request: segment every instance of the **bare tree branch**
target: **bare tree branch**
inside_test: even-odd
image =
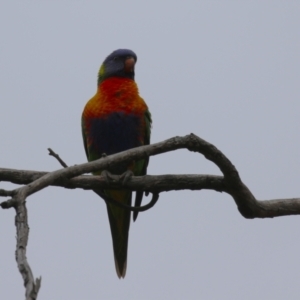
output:
[[[96,188],[130,189],[134,191],[141,190],[145,190],[151,192],[164,192],[174,190],[196,190],[207,189],[221,192],[224,188],[224,183],[223,176],[207,175],[186,175],[178,174],[176,175],[158,175],[154,176],[150,175],[142,176],[133,176],[124,186],[119,180],[119,176],[115,175],[112,175],[112,181],[108,183],[102,176],[83,175],[69,179],[59,178],[52,183],[51,186],[63,187],[69,189],[73,189],[78,188],[88,190],[92,190]],[[0,181],[5,181],[17,184],[28,184],[41,177],[49,173],[46,172],[27,170],[20,170],[0,168]],[[1,194],[0,196],[6,196],[5,193]]]
[[[0,189],[0,196],[5,197],[14,196],[12,195],[16,192],[13,190],[8,190]]]
[[[53,172],[43,172],[23,170],[0,169],[0,180],[25,185],[14,190],[0,190],[0,196],[12,198],[0,204],[2,208],[9,208],[14,207],[16,211],[17,247],[16,252],[16,260],[26,288],[26,299],[36,299],[42,278],[35,279],[26,258],[26,249],[29,231],[27,216],[26,197],[50,185],[72,189],[77,188],[89,190],[95,190],[101,188],[128,189],[137,191],[141,190],[153,194],[152,200],[146,205],[136,208],[120,205],[131,210],[142,211],[149,209],[156,203],[161,192],[186,189],[195,190],[207,189],[227,193],[233,197],[240,213],[246,218],[269,218],[281,216],[300,214],[300,198],[269,200],[261,201],[257,200],[248,188],[241,180],[237,170],[227,157],[213,145],[194,135],[194,133],[183,137],[175,137],[159,143],[140,147],[109,156],[104,156],[96,161],[68,167],[54,151],[49,149],[49,154],[55,157],[64,168]],[[117,176],[113,175],[110,183],[101,176],[81,175],[83,174],[103,170],[107,170],[116,165],[176,150],[184,148],[201,154],[218,166],[224,176],[204,175],[168,175],[132,177],[125,183]]]
[[[1,207],[6,208],[14,207],[16,212],[15,220],[17,245],[16,246],[15,257],[17,262],[18,268],[23,278],[25,288],[25,292],[26,300],[36,300],[41,284],[41,277],[35,280],[32,272],[27,260],[26,254],[26,250],[27,246],[29,233],[28,218],[25,197],[24,193],[22,193],[22,189],[18,189],[13,191],[13,198],[5,202],[4,206]]]
[[[141,177],[132,177],[130,181],[124,185],[120,183],[119,176],[115,175],[111,176],[113,180],[108,183],[102,176],[83,175],[70,179],[60,178],[52,183],[52,186],[57,186],[72,189],[79,188],[87,190],[95,190],[101,188],[128,189],[135,191],[140,190],[150,192],[154,194],[174,190],[183,190],[187,189],[192,190],[198,190],[207,189],[221,192],[223,188],[223,176],[203,175],[164,175],[152,176],[148,175]],[[0,180],[7,181],[18,184],[27,184],[47,174],[47,172],[24,170],[6,169],[0,168]],[[153,206],[152,200],[147,205],[136,207],[131,207],[112,200],[111,202],[117,205],[131,210],[132,211],[145,211]],[[0,204],[4,208],[9,208],[14,206],[6,201]],[[3,195],[0,193],[1,196],[6,196],[5,192]]]
[[[23,199],[16,199],[17,204],[15,207],[16,212],[15,223],[17,234],[17,242],[15,255],[18,267],[19,270],[23,278],[25,289],[26,300],[33,300],[37,299],[38,292],[40,288],[41,282],[41,277],[35,280],[30,267],[27,260],[26,253],[26,249],[28,241],[29,230],[27,216],[27,210],[25,202]]]
[[[50,185],[62,186],[68,188],[76,188],[91,189],[108,187],[137,190],[143,190],[156,193],[173,190],[188,189],[196,190],[205,189],[209,189],[230,194],[234,199],[241,214],[246,218],[267,218],[288,215],[300,214],[300,198],[260,201],[256,199],[240,178],[238,172],[234,166],[224,154],[213,145],[194,135],[194,133],[183,137],[175,137],[159,143],[140,147],[105,157],[95,161],[58,170],[50,173],[30,171],[23,171],[4,169],[0,169],[0,180],[10,180],[12,183],[29,184],[19,189],[27,196],[28,196]],[[119,183],[117,175],[115,181],[108,183],[100,176],[82,176],[71,178],[82,174],[107,169],[118,164],[184,148],[202,154],[209,160],[215,163],[225,176],[199,175],[170,175],[135,177],[131,178],[126,184]]]

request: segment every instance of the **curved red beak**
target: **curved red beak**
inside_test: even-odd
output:
[[[135,60],[133,57],[128,57],[125,61],[124,69],[126,73],[134,72]]]

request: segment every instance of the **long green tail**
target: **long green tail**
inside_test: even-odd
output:
[[[113,246],[116,271],[119,278],[124,278],[126,273],[127,261],[127,256],[128,242],[131,212],[128,210],[119,207],[110,203],[107,203],[107,210],[110,224]],[[131,205],[132,191],[116,190],[106,190],[105,192],[106,196],[111,198],[117,201],[127,205]]]

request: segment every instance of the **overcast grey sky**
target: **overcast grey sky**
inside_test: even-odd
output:
[[[86,162],[81,136],[80,119],[85,102],[96,92],[96,77],[100,64],[109,53],[118,48],[128,48],[137,52],[136,80],[153,116],[152,142],[158,142],[176,135],[185,135],[192,132],[214,144],[228,156],[239,171],[242,179],[258,199],[299,197],[300,144],[299,139],[300,117],[299,91],[300,47],[300,1],[134,1],[39,1],[2,1],[0,8],[0,55],[1,97],[0,124],[1,148],[0,167],[49,171],[60,168],[57,162],[47,154],[47,148],[52,147],[70,165]],[[246,220],[239,214],[233,201],[228,195],[214,192],[171,192],[161,194],[159,203],[152,209],[139,215],[137,222],[131,224],[127,273],[124,281],[116,277],[109,225],[104,202],[92,192],[57,188],[48,188],[28,198],[30,234],[27,255],[35,276],[43,276],[39,300],[88,299],[299,299],[300,251],[300,216],[261,220]],[[24,299],[23,283],[14,259],[15,243],[14,210],[0,211],[0,242],[1,248],[0,271],[0,299]],[[201,174],[221,174],[218,169],[199,155],[183,150],[151,158],[148,174],[196,173]],[[1,183],[0,188],[11,187],[8,183]]]

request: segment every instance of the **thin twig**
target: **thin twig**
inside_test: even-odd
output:
[[[50,148],[48,148],[49,154],[51,156],[55,157],[64,168],[66,168],[69,166],[60,158],[61,157]]]

